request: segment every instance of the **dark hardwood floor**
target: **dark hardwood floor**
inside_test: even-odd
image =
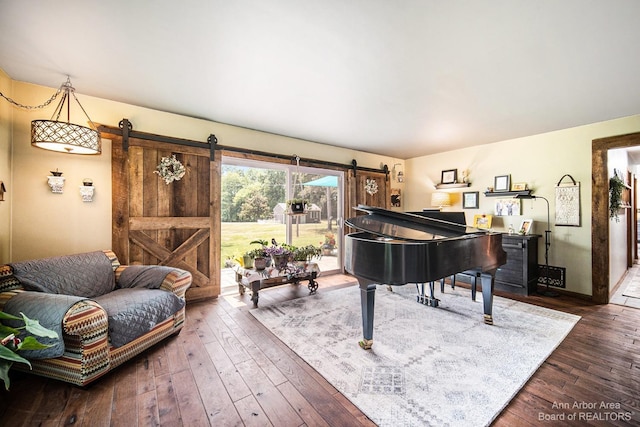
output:
[[[181,334],[167,340],[120,367],[85,389],[23,373],[11,372],[11,391],[0,391],[0,426],[106,425],[117,426],[265,426],[370,426],[374,424],[308,365],[272,335],[248,313],[251,306],[248,294],[241,297],[234,288],[213,301],[190,304],[187,308],[187,322]],[[495,420],[495,426],[584,425],[610,425],[631,426],[640,424],[640,310],[616,305],[594,305],[581,299],[565,296],[555,298],[533,296],[516,299],[583,316],[574,329]],[[261,305],[308,295],[306,286],[297,287],[287,285],[261,291]],[[319,278],[319,293],[355,284],[354,278],[336,275]]]

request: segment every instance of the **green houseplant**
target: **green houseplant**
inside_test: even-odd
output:
[[[20,350],[38,350],[50,347],[50,345],[46,345],[41,343],[32,335],[56,339],[59,338],[57,333],[40,325],[38,321],[29,318],[21,313],[22,318],[0,311],[0,320],[14,320],[23,322],[24,326],[15,328],[4,325],[0,323],[0,355],[0,377],[4,381],[5,387],[8,391],[10,384],[10,380],[8,374],[13,363],[22,363],[31,367],[30,361],[17,354]],[[31,334],[21,339],[19,336],[24,329]]]
[[[613,173],[615,174],[609,179],[609,193],[610,197],[609,204],[609,208],[610,218],[615,219],[618,223],[619,221],[618,211],[622,206],[622,197],[623,191],[626,187],[624,181],[619,177],[617,173]]]

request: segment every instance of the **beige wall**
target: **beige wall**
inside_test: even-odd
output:
[[[11,205],[11,198],[13,191],[11,172],[12,115],[13,109],[10,104],[3,99],[0,99],[0,181],[4,182],[7,191],[4,195],[4,201],[0,202],[0,264],[4,264],[10,260]],[[0,91],[6,96],[12,98],[12,80],[0,69]]]
[[[591,295],[591,154],[593,139],[640,131],[640,115],[630,117],[480,146],[410,159],[406,163],[405,203],[408,210],[415,210],[428,207],[431,193],[435,191],[434,185],[440,181],[441,171],[448,169],[468,170],[471,186],[467,189],[454,192],[455,205],[444,210],[461,210],[461,191],[480,191],[480,208],[465,210],[468,224],[472,223],[474,214],[492,214],[495,198],[486,197],[483,193],[489,186],[493,186],[495,176],[510,174],[512,182],[526,182],[535,194],[546,198],[550,201],[551,221],[551,246],[549,259],[550,265],[565,267],[567,275],[567,289],[574,292]],[[554,226],[555,186],[564,174],[571,174],[581,185],[581,213],[582,225],[578,227]],[[494,217],[493,229],[506,231],[511,223],[517,228],[524,217],[535,220],[533,233],[544,235],[547,219],[546,203],[542,200],[522,200],[522,215],[510,217]],[[539,260],[544,263],[544,238],[540,238]]]
[[[83,156],[62,154],[30,147],[30,120],[50,117],[55,104],[46,110],[26,111],[13,109],[13,158],[14,182],[12,186],[13,200],[13,237],[11,241],[12,261],[64,254],[111,247],[111,184],[110,141],[103,141],[103,154],[99,156]],[[129,119],[135,130],[205,142],[210,134],[216,134],[220,145],[248,148],[263,151],[348,164],[355,158],[360,166],[378,168],[385,163],[391,168],[394,163],[405,163],[397,159],[300,140],[158,111],[82,95],[81,88],[76,88],[81,103],[94,122],[114,126],[123,118]],[[14,81],[14,97],[24,104],[38,105],[51,96],[55,89]],[[61,170],[66,181],[64,194],[52,194],[47,184],[49,170]],[[78,189],[85,177],[91,178],[97,191],[93,203],[82,203]],[[72,121],[86,125],[82,111],[72,110]]]

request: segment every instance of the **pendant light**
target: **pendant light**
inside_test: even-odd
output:
[[[62,92],[62,97],[50,120],[33,120],[31,124],[31,144],[36,147],[54,151],[75,154],[101,154],[101,140],[98,131],[91,128],[70,123],[70,97],[73,96],[88,120],[92,127],[96,127],[93,123],[75,95],[75,90],[68,77],[66,82],[62,84],[58,92]],[[60,116],[66,104],[66,109],[67,117],[66,121],[59,121]]]

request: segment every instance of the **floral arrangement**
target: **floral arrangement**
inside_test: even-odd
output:
[[[14,363],[22,363],[31,367],[30,362],[16,353],[22,350],[38,350],[50,347],[37,341],[35,337],[30,335],[22,339],[18,337],[21,331],[25,329],[31,334],[37,336],[58,339],[58,333],[40,325],[37,320],[33,320],[21,313],[22,318],[0,311],[0,320],[14,320],[23,321],[26,326],[15,328],[9,327],[0,323],[0,340],[0,377],[4,382],[7,391],[10,385],[10,380],[8,376],[9,370]]]
[[[373,195],[377,193],[378,191],[378,185],[375,179],[366,179],[365,190],[368,194]]]
[[[186,169],[184,165],[173,155],[170,157],[162,157],[161,161],[154,172],[160,176],[164,180],[167,185],[174,181],[178,181],[186,174]]]
[[[326,233],[324,239],[324,243],[321,245],[326,248],[334,248],[336,244],[336,241],[334,233],[328,232],[330,233]]]

